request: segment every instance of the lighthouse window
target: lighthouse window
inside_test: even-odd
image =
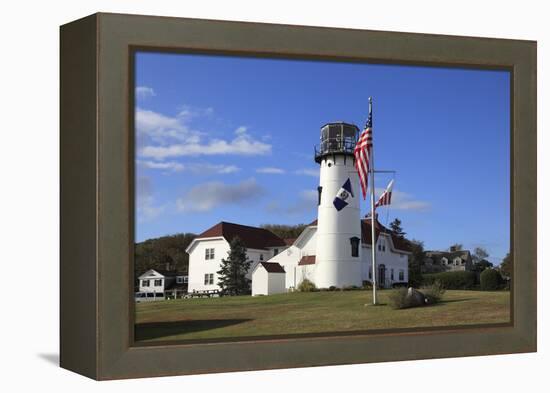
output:
[[[354,257],[358,257],[359,255],[359,240],[361,240],[357,237],[352,237],[351,239],[350,237],[351,251],[351,256]]]
[[[321,201],[322,187],[320,186],[319,185],[317,189],[318,191],[318,205],[320,205]]]

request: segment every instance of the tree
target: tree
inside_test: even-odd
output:
[[[485,248],[480,247],[476,247],[474,250],[472,257],[474,263],[478,263],[483,260],[486,259],[489,255],[489,254]]]
[[[473,266],[473,271],[480,273],[487,269],[489,269],[493,267],[493,264],[490,262],[484,259],[482,260],[474,263]]]
[[[247,259],[246,248],[240,237],[234,237],[230,243],[230,248],[227,258],[221,260],[221,270],[216,273],[219,275],[218,284],[225,293],[231,295],[240,295],[250,293],[250,280],[245,277],[251,265],[251,261]]]
[[[507,278],[510,278],[512,273],[513,267],[513,259],[511,254],[509,253],[508,252],[502,261],[499,267],[499,269],[502,275]]]
[[[188,255],[185,251],[188,246],[197,235],[190,233],[183,233],[151,239],[149,239],[135,244],[134,274],[136,279],[145,272],[150,269],[177,271],[183,273],[187,273],[188,269]]]
[[[298,237],[308,225],[302,224],[292,225],[270,224],[262,224],[261,227],[270,231],[281,238],[285,239],[286,238],[291,238],[293,239]]]
[[[403,239],[406,233],[403,230],[401,226],[402,222],[397,218],[396,218],[390,223],[390,227],[392,231],[393,231],[395,235]]]
[[[418,287],[422,285],[422,281],[421,268],[424,262],[425,256],[424,246],[422,241],[412,240],[411,243],[411,254],[409,257],[409,285],[413,287]]]
[[[480,273],[488,268],[492,268],[493,264],[486,259],[489,255],[485,248],[480,247],[476,247],[472,255],[473,267],[473,271]]]

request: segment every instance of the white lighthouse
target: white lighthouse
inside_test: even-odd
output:
[[[358,175],[354,165],[354,157],[353,153],[359,133],[358,127],[352,124],[339,122],[325,124],[321,129],[321,141],[319,149],[315,151],[315,161],[320,164],[320,174],[317,236],[315,282],[318,288],[327,288],[331,286],[342,287],[354,285],[360,286],[362,282],[361,275],[361,237],[359,196],[360,192]]]

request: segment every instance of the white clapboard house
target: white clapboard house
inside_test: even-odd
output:
[[[138,277],[139,285],[138,291],[135,295],[137,301],[159,300],[169,297],[178,297],[187,291],[188,275],[175,271],[154,269],[150,269]]]
[[[235,237],[239,237],[247,249],[248,259],[252,261],[248,276],[251,280],[251,273],[259,262],[267,261],[287,247],[285,241],[266,229],[225,222],[220,222],[202,233],[190,243],[186,250],[189,255],[189,269],[188,292],[218,290],[218,272],[221,268],[221,260],[227,258],[231,240]]]

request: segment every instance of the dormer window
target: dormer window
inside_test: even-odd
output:
[[[262,255],[261,253],[259,257],[260,261],[263,261],[264,259],[263,253]]]

